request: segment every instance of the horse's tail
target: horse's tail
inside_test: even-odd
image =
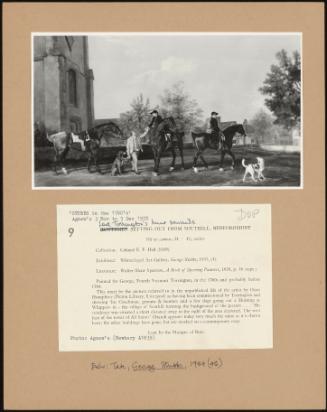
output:
[[[199,146],[198,145],[198,141],[195,139],[198,137],[196,133],[192,132],[191,133],[191,134],[193,142],[194,147],[196,150],[200,150]]]
[[[245,169],[247,166],[245,162],[245,160],[243,157],[242,161],[242,165]]]
[[[58,140],[59,136],[63,138],[61,139],[64,139],[64,142],[65,148],[70,148],[73,142],[72,135],[72,133],[70,132],[62,132],[54,133],[49,135],[47,131],[46,133],[46,137],[48,141],[52,144],[56,152],[58,149]]]
[[[194,132],[191,132],[192,139],[194,144],[195,144],[197,138],[200,137],[198,133]]]

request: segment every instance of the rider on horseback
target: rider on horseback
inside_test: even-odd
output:
[[[223,146],[225,139],[225,137],[223,133],[220,128],[219,128],[217,119],[218,113],[214,111],[211,113],[210,124],[211,136],[219,139],[217,140],[221,142],[221,147]]]
[[[151,129],[155,130],[163,120],[163,118],[159,115],[157,110],[153,110],[150,114],[152,115],[152,119],[146,131],[146,133],[149,129],[153,128]],[[171,142],[171,137],[170,133],[165,133],[165,137],[167,142]]]
[[[152,119],[149,125],[148,126],[150,129],[151,127],[155,128],[162,122],[163,118],[159,115],[157,110],[153,110],[150,114],[152,115]]]

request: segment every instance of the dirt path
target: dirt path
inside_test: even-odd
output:
[[[210,166],[206,171],[199,162],[199,173],[194,173],[192,166],[193,151],[187,151],[185,155],[185,170],[181,170],[178,157],[175,172],[169,173],[170,158],[166,157],[161,160],[159,176],[153,176],[153,159],[140,159],[139,164],[140,175],[134,174],[128,164],[123,175],[113,177],[110,173],[110,165],[106,164],[101,165],[102,174],[96,173],[89,173],[86,168],[81,166],[68,168],[68,175],[55,175],[53,171],[48,170],[35,172],[35,187],[66,187],[105,186],[109,187],[134,186],[236,186],[249,186],[257,187],[264,186],[300,186],[300,155],[296,153],[290,153],[268,152],[260,150],[253,150],[247,149],[245,156],[243,151],[236,149],[235,153],[238,160],[234,170],[230,170],[231,163],[229,159],[225,159],[224,171],[219,171],[217,155],[212,151],[205,152],[205,157]],[[266,167],[264,174],[267,179],[263,182],[252,182],[249,177],[246,182],[242,181],[244,169],[239,162],[242,157],[249,159],[259,155],[265,159]]]

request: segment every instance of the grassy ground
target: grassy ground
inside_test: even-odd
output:
[[[35,187],[55,187],[104,186],[110,187],[119,186],[214,186],[252,186],[256,187],[265,186],[300,186],[300,153],[293,153],[271,152],[256,148],[238,147],[233,150],[237,159],[235,170],[230,170],[231,160],[228,156],[225,157],[224,166],[224,171],[219,171],[219,163],[220,157],[213,150],[207,150],[204,155],[210,169],[204,169],[199,159],[199,173],[195,174],[192,168],[193,150],[189,149],[185,150],[185,170],[181,170],[179,157],[177,157],[176,170],[170,173],[169,168],[171,160],[169,156],[161,159],[159,176],[153,176],[153,159],[139,159],[139,166],[140,175],[135,175],[131,170],[131,166],[127,165],[123,175],[114,177],[110,175],[111,163],[101,163],[102,174],[88,172],[84,162],[67,165],[68,175],[55,175],[52,170],[46,169],[35,172]],[[267,179],[263,182],[252,182],[249,177],[244,184],[242,180],[244,171],[240,161],[243,157],[249,162],[257,156],[265,158],[265,169],[264,174]]]

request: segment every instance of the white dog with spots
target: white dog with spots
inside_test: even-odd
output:
[[[256,157],[257,161],[256,163],[251,163],[247,164],[246,165],[244,157],[242,160],[242,165],[245,169],[245,172],[243,177],[243,181],[244,183],[247,176],[249,174],[253,181],[261,180],[265,180],[265,178],[263,174],[263,170],[265,169],[264,159],[260,157]]]

